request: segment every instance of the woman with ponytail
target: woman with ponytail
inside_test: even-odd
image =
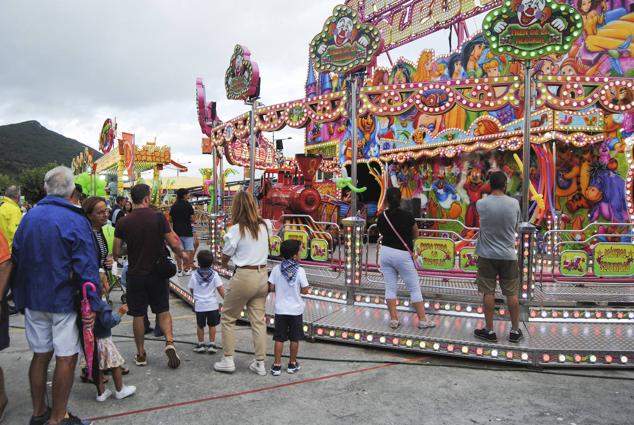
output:
[[[409,290],[412,304],[415,309],[419,319],[418,327],[422,329],[435,327],[434,323],[426,317],[419,281],[419,277],[413,261],[413,239],[418,233],[416,222],[411,212],[401,209],[401,193],[398,188],[392,187],[386,191],[386,201],[389,207],[379,216],[377,226],[379,232],[382,236],[379,265],[385,281],[385,297],[390,317],[390,328],[395,329],[400,326],[396,307],[397,299],[397,282],[400,275]]]

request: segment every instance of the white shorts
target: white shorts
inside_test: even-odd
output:
[[[75,355],[81,351],[79,330],[76,323],[77,317],[77,313],[53,313],[34,311],[27,308],[25,312],[25,317],[26,337],[31,351],[35,353],[45,353],[54,352],[55,356],[60,357],[66,357]]]

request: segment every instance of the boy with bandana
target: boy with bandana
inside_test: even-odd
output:
[[[273,268],[269,277],[269,290],[275,293],[275,323],[274,336],[275,346],[274,350],[275,360],[271,370],[272,376],[280,376],[282,367],[281,359],[284,343],[290,339],[290,355],[287,372],[292,375],[301,369],[297,359],[300,340],[304,338],[303,327],[304,302],[300,295],[309,293],[309,286],[304,269],[298,265],[301,242],[296,240],[286,240],[281,245],[280,252],[284,259],[281,264]]]
[[[224,299],[225,293],[222,281],[218,274],[212,269],[213,259],[213,254],[208,250],[200,250],[197,256],[199,268],[192,274],[188,285],[191,291],[195,301],[194,308],[196,314],[198,342],[193,351],[197,353],[206,353],[213,354],[217,352],[217,348],[215,344],[216,331],[216,327],[220,322],[219,302],[216,294],[218,294]],[[205,328],[206,324],[208,326],[209,336],[209,343],[204,345]]]

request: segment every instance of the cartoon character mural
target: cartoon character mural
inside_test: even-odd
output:
[[[468,108],[456,99],[450,109],[441,113],[424,110],[423,103],[388,116],[366,110],[357,120],[358,158],[368,160],[377,158],[386,162],[386,184],[401,188],[404,200],[418,198],[430,217],[460,218],[469,226],[479,225],[475,203],[488,193],[487,176],[491,170],[501,170],[510,177],[509,193],[514,196],[520,193],[521,175],[508,150],[494,152],[472,149],[473,143],[492,144],[508,138],[506,134],[520,131],[524,112],[521,100],[522,65],[510,57],[493,54],[482,34],[477,34],[448,56],[437,56],[429,49],[421,51],[416,64],[400,58],[391,68],[375,68],[364,85],[374,87],[392,84],[427,83],[459,80],[466,83],[453,89],[465,99],[479,101],[490,95],[500,100],[507,94],[514,99],[497,108]],[[553,170],[544,170],[544,158],[535,156],[529,167],[532,184],[552,192],[549,213],[560,216],[562,228],[580,230],[593,220],[607,223],[629,219],[626,202],[631,194],[625,191],[624,182],[629,168],[625,153],[627,138],[634,135],[634,109],[626,109],[634,100],[634,90],[626,85],[614,85],[606,90],[605,98],[622,109],[603,109],[600,105],[570,111],[534,110],[530,126],[551,155],[547,160]],[[634,0],[564,0],[581,12],[583,19],[583,33],[568,54],[551,54],[532,62],[536,77],[544,82],[546,76],[634,76],[634,44]],[[340,163],[351,161],[351,130],[346,118],[333,122],[307,125],[307,145],[335,143]],[[513,0],[512,5],[518,12],[518,22],[506,22],[505,26],[512,24],[523,26],[547,22],[555,27],[563,23],[554,21],[544,0]],[[479,94],[465,79],[482,78],[494,79],[507,76],[520,76],[520,83],[510,89],[498,84]],[[331,28],[335,44],[349,42],[359,35],[342,19]],[[341,90],[342,75],[329,74],[316,79],[330,91]],[[453,145],[461,145],[449,158],[427,158],[417,152],[442,149]],[[536,96],[559,95],[570,87],[552,85]],[[421,102],[443,91],[432,87],[419,94]],[[576,134],[581,133],[594,144],[583,146]],[[552,130],[559,131],[557,140],[544,140]],[[413,160],[411,155],[397,160],[398,154],[416,152]],[[403,92],[401,100],[405,103],[407,95]],[[460,151],[466,146],[471,153]],[[325,93],[320,86],[317,95]]]
[[[467,227],[479,227],[479,215],[476,208],[476,204],[484,195],[491,192],[491,188],[489,184],[485,182],[483,164],[475,164],[468,172],[466,182],[464,186],[468,196],[469,204],[467,208],[464,222]]]
[[[606,168],[600,164],[596,164],[591,173],[590,183],[584,194],[592,206],[590,210],[590,222],[596,222],[602,219],[614,223],[624,223],[628,221],[627,208],[625,194],[625,180],[615,172]]]

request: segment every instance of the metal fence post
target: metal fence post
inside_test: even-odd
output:
[[[522,307],[521,312],[523,321],[528,319],[528,308],[533,296],[534,282],[535,262],[536,258],[535,253],[535,249],[537,228],[531,224],[525,222],[520,224],[520,237],[519,256],[520,278],[520,292],[519,297]]]
[[[214,269],[219,270],[221,266],[222,258],[223,236],[223,230],[225,226],[225,217],[224,212],[220,211],[210,215],[209,222],[209,245],[214,257]]]
[[[365,219],[354,216],[342,220],[344,237],[344,277],[347,290],[347,303],[351,305],[354,301],[355,288],[360,286],[361,282],[361,275],[362,269],[361,264],[363,240],[363,233],[365,226]]]

